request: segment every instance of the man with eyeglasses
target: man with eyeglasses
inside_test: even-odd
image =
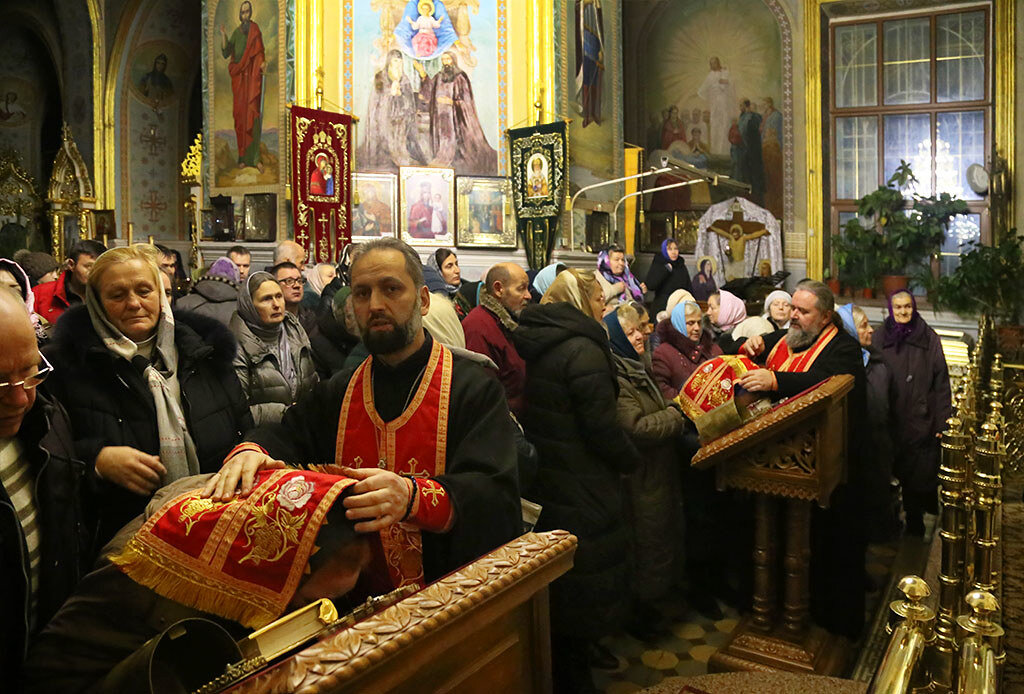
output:
[[[57,403],[49,401],[38,389],[52,368],[38,350],[35,335],[24,303],[16,293],[0,286],[0,484],[0,584],[4,598],[0,603],[0,670],[16,692],[27,646],[70,594],[83,574],[81,562],[88,539],[82,521],[79,490],[86,473],[85,464],[72,458],[72,437],[66,414]]]
[[[314,335],[317,329],[317,316],[315,311],[307,306],[302,306],[302,301],[304,290],[305,280],[299,267],[291,262],[285,261],[274,266],[271,271],[275,278],[281,286],[286,310],[296,316],[308,337]]]

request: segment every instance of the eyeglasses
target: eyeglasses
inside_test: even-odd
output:
[[[0,382],[0,391],[5,391],[12,388],[21,387],[26,390],[33,389],[45,381],[48,376],[53,372],[53,367],[41,352],[40,354],[41,362],[36,373],[21,381],[15,382]]]
[[[302,287],[305,283],[305,278],[287,278],[279,280],[279,284],[290,287]]]

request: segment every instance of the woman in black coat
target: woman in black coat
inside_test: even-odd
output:
[[[889,315],[873,338],[873,345],[880,350],[893,375],[896,388],[896,399],[891,406],[897,430],[894,471],[902,486],[908,534],[920,536],[924,534],[923,513],[937,513],[937,495],[940,442],[938,437],[951,413],[951,392],[947,366],[939,337],[918,312],[914,297],[905,290],[894,292],[889,298]]]
[[[84,507],[95,530],[93,552],[100,548],[126,523],[140,513],[154,490],[184,475],[218,471],[225,456],[252,424],[248,406],[231,364],[237,344],[226,326],[213,319],[187,312],[172,313],[162,291],[152,247],[140,245],[109,250],[101,256],[91,270],[85,304],[68,310],[57,324],[53,341],[45,351],[55,369],[47,384],[49,392],[67,409],[72,428],[76,455],[88,465],[90,487]]]
[[[641,457],[617,421],[617,380],[606,331],[599,322],[605,304],[600,286],[591,272],[568,270],[559,275],[546,292],[541,304],[526,306],[512,340],[526,362],[525,409],[521,420],[528,439],[536,446],[540,462],[536,479],[523,496],[542,505],[537,529],[567,529],[579,538],[574,567],[551,586],[551,612],[554,673],[557,691],[588,691],[593,688],[588,668],[595,654],[603,662],[609,655],[596,648],[598,639],[620,627],[629,612],[630,532],[624,516],[624,487],[621,477],[635,470]]]
[[[648,290],[654,293],[651,313],[655,316],[666,308],[668,298],[675,290],[683,289],[691,292],[691,279],[684,261],[681,257],[676,239],[669,238],[662,242],[660,252],[656,255],[648,272],[645,284]]]

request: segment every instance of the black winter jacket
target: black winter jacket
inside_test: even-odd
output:
[[[625,522],[623,476],[635,470],[640,460],[638,452],[617,422],[616,398],[618,392],[615,369],[603,326],[567,303],[542,305],[528,305],[521,314],[519,327],[513,334],[514,345],[526,361],[525,410],[521,419],[527,438],[538,448],[539,464],[536,480],[523,496],[544,506],[537,524],[538,530],[569,529],[579,540],[573,569],[552,585],[552,628],[558,635],[599,637],[616,628],[628,610],[630,532]]]
[[[321,381],[327,380],[335,374],[343,370],[346,358],[360,340],[359,336],[350,335],[344,324],[336,319],[330,306],[326,310],[322,310],[317,320],[318,331],[309,335],[312,354]]]
[[[159,440],[153,399],[140,372],[127,361],[109,353],[95,333],[85,305],[65,313],[46,352],[55,369],[47,384],[56,398],[66,407],[72,425],[76,455],[88,465],[92,485],[86,508],[96,515],[88,520],[95,527],[94,552],[104,545],[122,526],[144,510],[147,498],[95,477],[95,457],[105,446],[129,446],[153,455],[159,455]],[[232,366],[237,344],[229,329],[218,321],[189,311],[175,312],[175,341],[179,355],[178,376],[186,422],[196,448],[201,473],[219,470],[224,457],[253,424],[248,405]]]
[[[688,270],[682,257],[678,257],[674,263],[668,260],[658,252],[654,257],[652,264],[648,272],[645,283],[649,292],[654,292],[654,297],[651,309],[651,315],[655,316],[661,311],[666,309],[668,299],[673,292],[679,289],[691,291],[691,280]]]
[[[24,533],[7,493],[0,484],[0,596],[0,669],[7,685],[17,691],[21,668],[30,641],[45,625],[75,588],[86,567],[85,548],[88,538],[81,516],[80,492],[86,472],[85,464],[74,458],[71,432],[64,409],[52,403],[41,393],[37,393],[35,404],[26,416],[17,437],[22,445],[33,475],[37,511],[36,520],[41,532],[41,562],[33,629],[29,628],[28,557]]]

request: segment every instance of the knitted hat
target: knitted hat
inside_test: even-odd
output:
[[[48,273],[58,269],[59,265],[55,259],[49,254],[42,252],[34,252],[27,249],[22,249],[15,253],[13,260],[19,264],[24,269],[30,280],[33,287],[39,283],[40,278]]]

